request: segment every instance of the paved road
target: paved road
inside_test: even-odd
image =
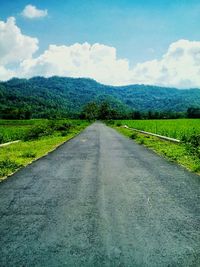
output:
[[[46,267],[69,266],[114,266],[129,266],[176,267],[200,266],[200,178],[156,155],[145,148],[122,136],[112,129],[99,123],[95,123],[89,127],[81,134],[52,153],[17,173],[4,182],[0,184],[0,266],[24,267],[33,266]]]

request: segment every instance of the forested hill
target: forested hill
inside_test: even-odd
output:
[[[109,86],[98,83],[92,79],[78,78],[50,77],[52,78],[35,77],[30,79],[19,79],[15,78],[5,82],[0,82],[0,117],[6,117],[6,114],[24,112],[28,114],[31,113],[32,117],[47,117],[50,115],[72,115],[80,113],[84,105],[89,102],[94,101],[98,103],[106,100],[110,102],[112,106],[123,111],[131,110],[148,111],[172,111],[177,112],[186,111],[190,106],[200,107],[200,89],[181,90],[170,88],[165,88],[153,86],[140,85],[118,86]]]

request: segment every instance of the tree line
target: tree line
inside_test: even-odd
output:
[[[147,111],[131,110],[133,111],[128,110],[126,111],[119,108],[114,108],[108,101],[104,101],[100,103],[94,102],[89,102],[83,107],[82,111],[76,114],[67,114],[57,109],[47,109],[43,111],[43,116],[41,112],[41,118],[53,119],[66,118],[66,117],[71,118],[77,118],[89,120],[99,120],[120,119],[133,119],[137,120],[144,119],[166,119],[189,118],[200,118],[200,108],[196,107],[189,107],[186,112],[161,111],[153,111],[151,110]],[[31,108],[27,107],[23,108],[14,108],[10,107],[0,111],[0,119],[29,119],[34,118]]]
[[[81,114],[80,113],[80,118],[84,119],[93,120],[100,119],[98,120],[120,119],[134,119],[138,120],[143,119],[169,119],[188,118],[200,118],[200,108],[191,107],[187,109],[187,112],[183,112],[163,111],[151,111],[143,112],[136,110],[125,112],[121,112],[121,111],[114,108],[109,104],[110,103],[106,101],[99,104],[95,102],[91,102],[85,105]]]

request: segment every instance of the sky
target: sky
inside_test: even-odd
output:
[[[13,77],[23,77],[27,78],[38,75],[49,77],[53,75],[76,77],[89,77],[105,84],[118,85],[133,84],[137,83],[182,88],[200,87],[200,1],[192,0],[104,0],[29,0],[0,0],[0,80],[7,80]]]

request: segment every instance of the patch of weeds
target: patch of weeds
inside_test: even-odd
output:
[[[133,132],[130,137],[132,139],[136,139],[138,136],[138,134],[134,132]]]
[[[55,126],[54,130],[55,129],[57,131],[69,131],[69,130],[72,126],[70,122],[58,122]]]
[[[1,160],[0,163],[0,176],[2,177],[8,175],[8,174],[13,172],[22,166],[21,164],[16,163],[16,162],[9,159],[4,159],[6,160]]]
[[[65,131],[67,130],[63,131],[59,134],[62,136],[63,136],[63,137],[68,135],[69,133],[69,131]]]
[[[141,137],[138,139],[138,143],[142,145],[143,143],[144,145],[145,141],[143,137]]]
[[[39,138],[43,136],[47,136],[53,134],[53,129],[47,125],[43,124],[45,125],[39,124],[41,125],[37,125],[28,130],[23,139],[25,141],[34,140]]]
[[[106,123],[109,125],[114,125],[115,124],[114,120],[108,120]]]
[[[0,144],[4,143],[4,138],[3,134],[0,133]]]
[[[193,168],[193,171],[199,173],[200,173],[200,161],[197,166],[196,164]]]
[[[69,123],[64,123],[61,127],[60,125],[60,129],[57,130],[61,131],[69,131],[71,129],[72,125]]]
[[[21,157],[26,158],[35,158],[37,154],[35,153],[37,152],[30,151],[26,151],[28,152],[24,152],[21,156]]]
[[[200,134],[194,134],[189,136],[184,135],[182,138],[182,142],[186,145],[185,146],[189,153],[190,153],[197,156],[199,159],[200,157]]]

